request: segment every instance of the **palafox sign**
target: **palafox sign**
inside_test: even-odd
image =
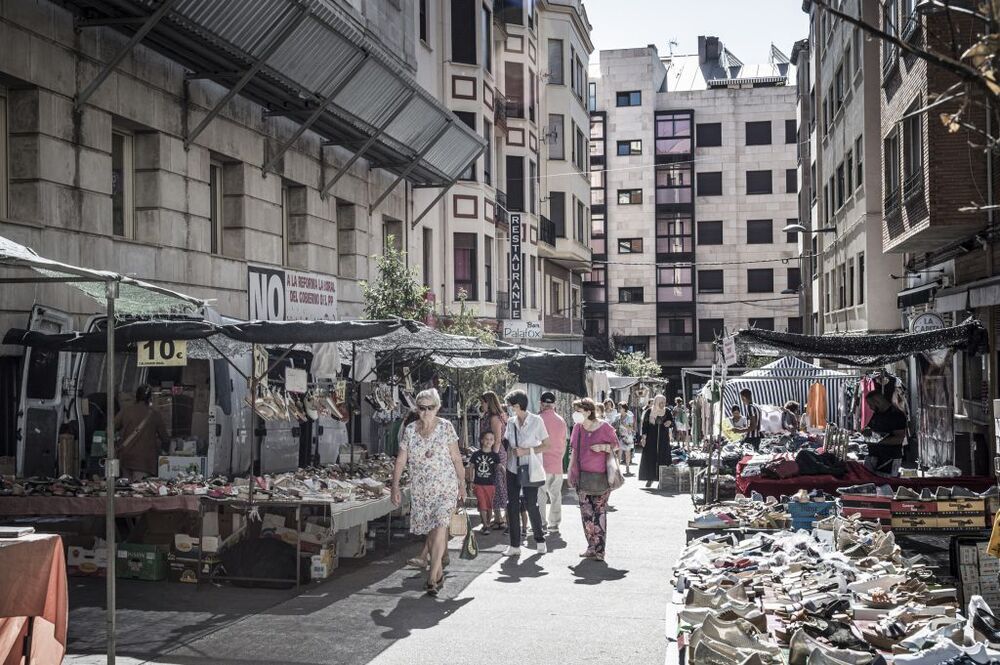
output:
[[[336,278],[332,276],[262,266],[248,265],[248,282],[249,320],[281,321],[286,320],[337,320],[337,289]]]

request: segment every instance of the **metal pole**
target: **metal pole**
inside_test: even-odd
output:
[[[257,374],[256,350],[257,344],[251,345],[251,371],[249,383],[250,389],[249,401],[250,403],[246,436],[250,450],[248,501],[252,506],[255,484],[255,471],[254,473],[256,443],[255,428],[256,422],[254,406],[259,384],[259,378]]]
[[[360,410],[360,387],[357,383],[356,378],[357,372],[356,368],[357,364],[356,353],[356,343],[352,342],[352,365],[351,369],[352,379],[352,384],[350,392],[353,394],[356,389],[358,400],[356,401]],[[353,468],[354,460],[354,440],[357,433],[356,430],[357,415],[353,413],[350,420],[351,430],[349,439],[350,451],[350,464]],[[349,403],[348,407],[349,411],[351,406]],[[345,399],[348,397],[345,393]]]
[[[119,462],[116,458],[114,430],[116,386],[115,357],[115,300],[118,295],[118,282],[110,279],[106,284],[106,296],[107,300],[106,323],[107,344],[106,355],[106,459],[105,463],[106,485],[106,555],[107,562],[106,579],[106,595],[107,665],[116,665],[116,562],[117,558],[116,541],[115,507],[114,503],[116,482]]]
[[[389,195],[402,180],[406,178],[452,126],[452,120],[448,119],[446,123],[440,128],[429,142],[424,146],[410,163],[401,171],[390,185],[369,207],[369,214],[375,211],[378,207]]]

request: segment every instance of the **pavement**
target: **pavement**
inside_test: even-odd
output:
[[[440,665],[501,662],[604,664],[613,662],[663,664],[666,655],[665,612],[670,596],[669,577],[672,564],[684,545],[686,524],[693,510],[689,495],[670,496],[646,490],[633,476],[612,495],[606,564],[578,558],[586,546],[574,495],[564,496],[561,534],[548,538],[549,553],[540,555],[525,547],[519,560],[501,557],[506,536],[496,531],[480,540],[481,553],[473,562],[458,559],[459,541],[454,540],[444,591],[435,599],[423,594],[424,574],[405,567],[405,560],[417,553],[419,543],[404,535],[362,560],[343,560],[332,579],[299,590],[260,590],[218,586],[121,581],[119,585],[118,663],[202,664],[231,665],[246,663],[370,665]],[[71,578],[69,664],[89,665],[105,662],[103,581]]]

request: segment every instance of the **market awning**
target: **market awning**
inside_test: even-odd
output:
[[[274,114],[288,116],[332,143],[363,154],[366,160],[417,185],[440,186],[451,184],[483,150],[486,142],[408,75],[401,60],[363,32],[365,28],[345,9],[326,0],[66,0],[79,13],[81,27],[110,26],[132,38],[126,49],[139,42],[189,69],[191,78],[210,79],[229,90],[206,114],[196,108],[184,143],[189,146],[235,94],[248,98]],[[114,59],[101,67],[79,95],[84,102],[115,66]],[[283,153],[305,129],[271,153],[265,171],[275,166]]]
[[[983,279],[938,291],[934,300],[934,309],[938,312],[960,312],[970,309],[1000,305],[1000,276]]]
[[[933,298],[935,294],[941,286],[941,281],[934,281],[934,282],[917,286],[902,290],[897,293],[897,308],[899,309],[928,303]]]
[[[977,354],[988,347],[988,337],[985,329],[979,321],[970,319],[959,325],[931,331],[911,333],[899,333],[857,336],[810,336],[757,329],[741,330],[734,337],[741,355],[754,354],[760,355],[775,354],[820,358],[862,367],[877,366],[903,359],[919,353],[944,349],[958,349]]]
[[[586,378],[586,355],[552,354],[535,354],[521,357],[511,362],[510,369],[522,383],[530,383],[579,396],[587,395]]]
[[[364,340],[385,336],[397,330],[404,329],[414,333],[418,324],[402,320],[362,321],[337,321],[322,320],[318,321],[256,321],[219,326],[219,331],[226,336],[239,342],[272,346],[302,344],[315,344]]]

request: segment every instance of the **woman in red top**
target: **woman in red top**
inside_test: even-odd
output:
[[[595,401],[588,398],[573,402],[574,411],[573,416],[574,426],[571,436],[571,455],[569,465],[569,485],[577,490],[584,532],[589,548],[579,556],[604,562],[607,530],[606,520],[610,490],[607,480],[608,455],[617,454],[620,445],[613,427],[606,422],[597,418]],[[586,473],[595,485],[584,489],[580,487],[581,473]]]

